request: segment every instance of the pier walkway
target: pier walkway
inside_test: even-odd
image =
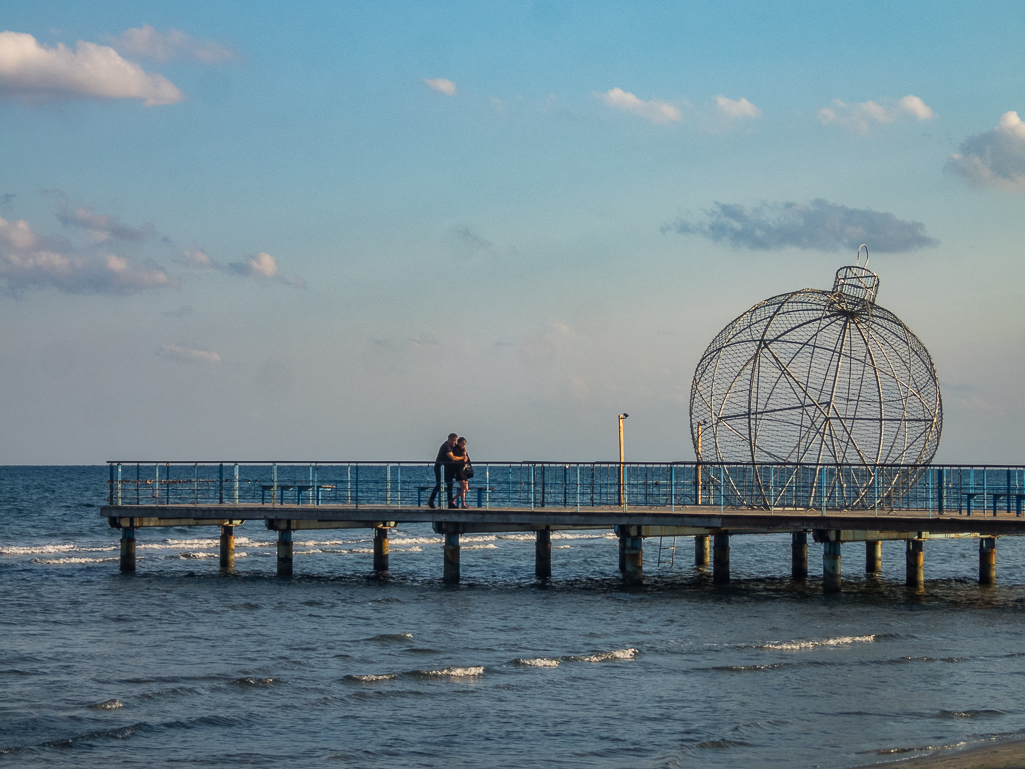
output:
[[[808,577],[808,541],[823,544],[823,590],[840,591],[842,544],[864,541],[867,572],[881,571],[881,541],[905,540],[907,584],[923,585],[924,543],[929,539],[978,538],[980,583],[996,582],[996,538],[1025,535],[1025,466],[899,466],[735,465],[695,463],[492,463],[477,466],[468,508],[434,509],[425,506],[435,482],[431,463],[310,463],[110,462],[108,502],[100,511],[111,527],[121,530],[121,571],[134,573],[136,530],[154,527],[219,526],[221,568],[234,567],[234,528],[248,521],[260,521],[277,535],[277,574],[284,577],[293,575],[292,532],[313,529],[365,528],[374,530],[374,571],[389,570],[388,532],[401,524],[428,523],[444,538],[443,576],[446,582],[458,582],[461,533],[536,532],[535,575],[542,580],[552,576],[551,531],[610,529],[619,537],[619,567],[627,584],[643,584],[643,540],[656,537],[693,537],[695,564],[712,565],[714,582],[729,582],[731,536],[790,532],[793,579]]]

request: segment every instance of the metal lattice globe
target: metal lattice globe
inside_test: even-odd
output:
[[[758,304],[730,323],[715,337],[700,360],[693,379],[690,410],[692,435],[699,461],[731,462],[758,465],[769,463],[806,463],[820,465],[928,465],[939,445],[942,422],[941,398],[934,365],[924,345],[894,314],[874,303],[880,278],[865,267],[851,266],[839,269],[832,291],[804,289],[772,297]],[[772,504],[759,492],[740,492],[750,504]],[[897,485],[905,488],[914,480],[906,475]],[[892,494],[897,477],[892,475],[886,489]],[[854,497],[864,500],[864,488]]]

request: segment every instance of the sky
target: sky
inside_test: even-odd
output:
[[[864,242],[882,282],[876,301],[902,319],[930,350],[939,376],[945,416],[937,462],[1025,463],[1025,280],[1021,257],[1025,219],[1025,6],[1019,2],[493,2],[13,2],[0,12],[0,464],[92,464],[107,461],[291,461],[430,460],[450,430],[466,436],[475,462],[617,460],[619,413],[624,412],[628,461],[692,460],[689,391],[696,364],[716,333],[758,301],[804,287],[827,289]]]

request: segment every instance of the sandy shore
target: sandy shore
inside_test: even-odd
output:
[[[1025,740],[981,746],[958,751],[946,751],[932,755],[867,765],[861,769],[887,769],[900,767],[904,769],[1025,769]]]

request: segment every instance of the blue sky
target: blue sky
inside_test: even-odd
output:
[[[467,435],[477,460],[617,458],[617,414],[627,410],[627,456],[636,460],[690,459],[689,390],[695,364],[717,331],[760,299],[803,287],[826,288],[864,240],[882,281],[878,302],[901,317],[930,349],[940,376],[945,420],[938,461],[1023,462],[1025,351],[1021,242],[1025,208],[1025,83],[1021,61],[1025,8],[1019,3],[467,3],[143,3],[8,3],[0,20],[0,292],[0,463],[91,463],[111,459],[428,459],[450,429]]]

